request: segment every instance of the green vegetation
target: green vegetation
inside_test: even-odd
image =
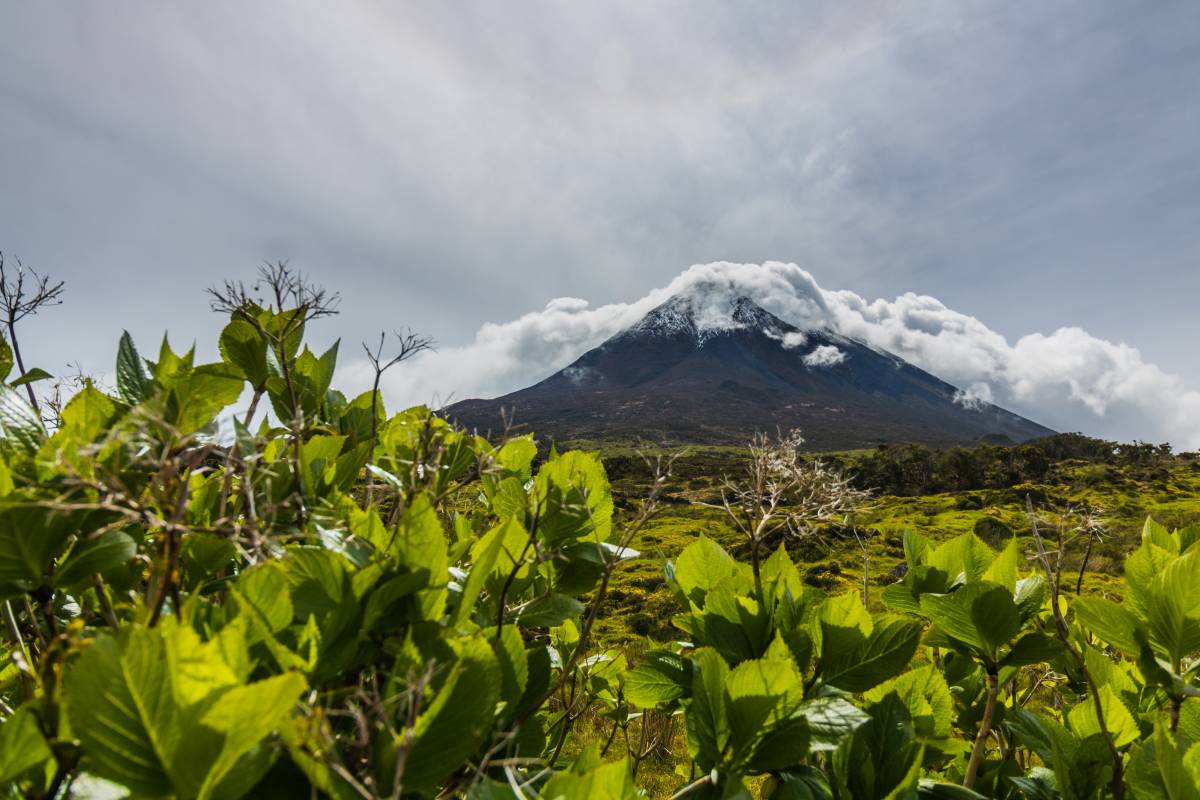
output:
[[[164,342],[150,361],[126,334],[117,346],[115,391],[85,381],[64,404],[27,389],[46,374],[0,351],[0,797],[634,798],[999,798],[1200,797],[1200,525],[1200,467],[1192,456],[1067,436],[1015,448],[893,448],[809,457],[795,438],[641,458],[629,445],[598,454],[539,448],[532,435],[490,443],[419,407],[388,415],[376,390],[348,399],[331,386],[339,345],[314,352],[305,342],[314,321],[332,312],[332,299],[282,266],[263,271],[261,293],[231,283],[214,292],[214,306],[228,317],[215,363],[202,363]],[[392,357],[370,350],[378,375],[428,344],[408,335]]]

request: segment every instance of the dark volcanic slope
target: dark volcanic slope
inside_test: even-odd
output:
[[[809,445],[819,449],[841,449],[904,441],[939,445],[973,442],[990,435],[1021,441],[1053,433],[1048,428],[989,404],[970,409],[954,401],[956,388],[896,357],[826,330],[800,331],[743,298],[737,301],[732,313],[740,328],[704,331],[694,321],[691,300],[680,295],[654,310],[638,324],[614,337],[540,383],[493,400],[466,400],[446,408],[446,415],[482,432],[501,428],[501,409],[514,410],[518,424],[554,439],[639,437],[664,443],[743,444],[756,431],[801,428]]]

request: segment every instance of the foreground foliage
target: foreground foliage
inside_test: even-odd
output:
[[[685,745],[672,790],[682,796],[799,798],[1200,797],[1200,690],[1194,685],[1200,626],[1200,526],[1171,531],[1150,520],[1125,567],[1125,601],[1061,595],[1054,541],[1009,539],[994,549],[969,531],[937,543],[911,531],[903,537],[906,571],[873,605],[868,588],[830,596],[805,582],[785,547],[759,538],[790,500],[785,492],[740,495],[752,557],[740,562],[712,538],[699,537],[663,567],[680,611],[671,621],[680,641],[648,651],[602,646],[597,632],[614,571],[657,510],[661,473],[638,507],[617,511],[601,460],[584,452],[540,454],[529,435],[494,443],[456,428],[422,407],[387,416],[375,390],[349,399],[331,387],[339,347],[315,354],[304,342],[320,298],[286,286],[265,306],[237,294],[220,341],[221,361],[202,365],[163,342],[154,361],[143,358],[128,335],[118,345],[115,393],[86,383],[47,426],[12,381],[0,387],[0,588],[6,636],[0,673],[0,785],[9,796],[236,798],[245,796],[626,798],[639,796],[654,745],[680,729]]]

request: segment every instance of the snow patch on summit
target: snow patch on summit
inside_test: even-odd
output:
[[[701,282],[670,298],[625,331],[625,334],[660,336],[694,335],[701,346],[715,335],[732,330],[758,330],[768,337],[778,341],[786,350],[802,346],[808,341],[806,335],[761,307],[747,296],[733,294],[732,288]]]

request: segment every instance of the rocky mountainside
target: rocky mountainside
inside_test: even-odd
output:
[[[756,431],[801,428],[809,444],[818,449],[864,448],[888,442],[914,442],[938,445],[978,442],[982,439],[1020,441],[1051,434],[1052,430],[991,404],[960,401],[958,389],[896,356],[823,328],[800,330],[743,297],[734,298],[714,320],[712,308],[682,294],[659,306],[639,321],[540,383],[492,400],[464,400],[445,409],[446,415],[481,433],[500,429],[502,408],[512,412],[518,425],[555,440],[640,438],[666,444],[694,443],[742,444]]]

